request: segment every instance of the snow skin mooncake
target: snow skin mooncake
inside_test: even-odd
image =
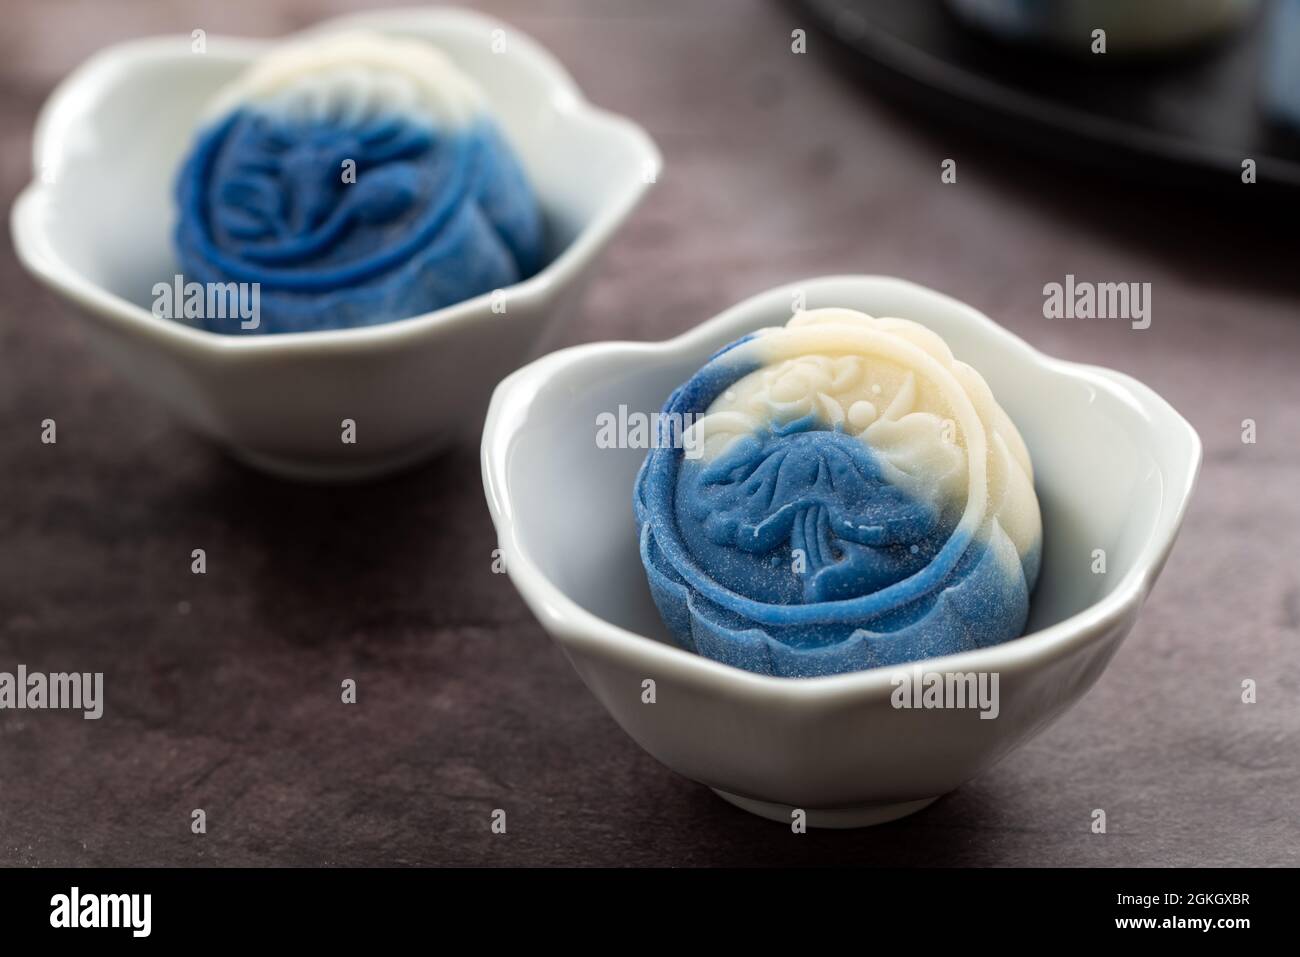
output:
[[[186,282],[259,284],[260,316],[251,324],[237,316],[204,315],[197,324],[220,333],[278,333],[370,325],[413,316],[511,285],[533,275],[543,264],[543,223],[537,201],[519,163],[488,110],[484,93],[438,49],[417,40],[347,33],[289,43],[266,55],[219,93],[180,172],[177,185],[179,214],[174,243]]]
[[[914,322],[831,307],[798,313],[783,327],[765,329],[725,347],[670,396],[658,421],[661,433],[638,474],[634,499],[641,554],[655,602],[675,639],[688,650],[750,671],[784,677],[812,677],[909,662],[1005,642],[1022,634],[1039,568],[1042,530],[1030,456],[1023,439],[978,372],[956,359],[940,336]]]

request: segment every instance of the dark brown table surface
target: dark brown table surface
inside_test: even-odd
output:
[[[894,273],[966,299],[1046,352],[1118,368],[1148,383],[1191,419],[1206,445],[1202,480],[1180,541],[1134,632],[1086,699],[1036,740],[916,817],[870,830],[800,834],[740,812],[646,756],[600,708],[491,562],[494,537],[481,492],[476,448],[465,447],[391,481],[348,488],[298,487],[252,473],[180,427],[92,354],[60,301],[19,270],[7,229],[0,244],[0,669],[104,671],[107,706],[99,722],[60,712],[0,712],[0,863],[11,865],[716,864],[1196,865],[1300,864],[1300,333],[1296,231],[1283,241],[1220,210],[1039,161],[891,105],[836,70],[815,36],[805,56],[789,52],[797,15],[766,3],[505,1],[485,4],[555,52],[596,103],[637,118],[661,145],[667,165],[659,184],[612,244],[584,311],[570,320],[564,341],[673,336],[746,295],[791,279],[835,272]],[[318,0],[212,3],[153,0],[6,0],[0,44],[0,194],[7,208],[30,174],[30,135],[36,111],[59,77],[100,47],[138,35],[186,31],[278,35],[358,5]],[[1153,283],[1153,327],[1043,319],[1043,285],[1066,276]],[[958,185],[940,185],[939,163],[958,159]],[[190,550],[207,549],[208,575],[190,574]],[[357,679],[359,703],[340,704],[340,681]],[[508,810],[508,834],[489,832],[492,809]],[[58,421],[58,445],[38,441],[45,417]],[[1108,812],[1108,834],[1090,833],[1093,808]],[[1244,678],[1258,681],[1258,704],[1240,702]],[[1242,419],[1257,420],[1258,443],[1241,443]],[[190,833],[193,808],[206,810],[207,834]]]

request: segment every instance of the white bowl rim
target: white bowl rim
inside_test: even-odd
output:
[[[446,327],[477,321],[492,293],[415,316],[369,326],[250,336],[224,334],[157,319],[147,310],[86,279],[50,248],[48,237],[40,227],[42,208],[60,184],[42,181],[42,170],[57,170],[63,146],[98,89],[146,60],[178,60],[189,55],[190,35],[143,37],[111,45],[92,55],[58,84],[39,112],[33,137],[33,180],[21,191],[11,211],[11,231],[17,256],[29,272],[94,315],[196,355],[229,360],[252,353],[280,355],[323,350],[363,351],[369,348],[388,348]],[[346,27],[398,30],[423,24],[476,32],[507,29],[512,52],[541,85],[557,113],[581,116],[618,131],[641,151],[643,175],[629,177],[621,191],[587,223],[559,255],[528,280],[506,287],[511,303],[542,304],[572,280],[600,250],[658,177],[663,156],[647,132],[629,118],[591,105],[558,59],[524,32],[500,20],[470,10],[433,7],[368,11],[333,17],[281,38],[206,37],[208,55],[248,61],[273,46],[295,38]]]
[[[769,701],[831,703],[868,694],[889,695],[894,676],[919,664],[925,671],[1014,673],[1062,656],[1100,636],[1140,608],[1170,552],[1195,487],[1202,456],[1201,440],[1193,427],[1171,405],[1143,383],[1118,371],[1049,357],[968,304],[920,284],[888,275],[827,275],[788,283],[752,296],[674,338],[658,342],[608,341],[575,346],[543,356],[506,377],[495,389],[484,424],[481,465],[486,497],[497,533],[506,572],[545,629],[565,644],[633,662],[649,675],[699,684]],[[521,545],[513,517],[506,466],[508,447],[520,420],[519,409],[560,371],[591,356],[641,354],[648,359],[688,351],[732,325],[742,326],[776,299],[788,304],[796,290],[810,295],[817,287],[847,284],[904,287],[960,311],[1022,360],[1050,369],[1125,399],[1146,414],[1158,414],[1185,445],[1183,476],[1167,475],[1161,515],[1130,569],[1108,594],[1070,617],[1009,642],[917,662],[820,677],[784,678],[749,672],[617,626],[580,606],[546,577]]]

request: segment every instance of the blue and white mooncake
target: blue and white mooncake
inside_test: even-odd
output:
[[[537,200],[514,154],[487,110],[485,96],[444,54],[424,42],[365,34],[338,34],[287,44],[261,59],[218,95],[179,174],[176,249],[186,282],[259,284],[260,315],[253,329],[238,316],[205,316],[200,324],[219,333],[276,333],[369,325],[410,317],[510,285],[533,275],[543,264],[543,226]]]
[[[797,313],[784,327],[764,329],[727,346],[671,395],[658,420],[659,436],[638,474],[634,498],[641,553],[654,600],[671,633],[687,650],[769,676],[807,677],[894,665],[1005,642],[1022,634],[1039,568],[1042,528],[1030,457],[1020,434],[977,371],[955,359],[942,338],[915,322],[834,308]]]

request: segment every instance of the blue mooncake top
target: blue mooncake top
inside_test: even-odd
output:
[[[1041,553],[1041,522],[1029,456],[1021,437],[978,373],[955,359],[941,338],[916,323],[837,308],[798,313],[785,327],[761,330],[721,351],[669,398],[659,422],[661,431],[638,476],[634,501],[644,563],[654,599],[675,638],[690,650],[754,672],[802,678],[914,661],[1006,641],[1022,634]]]
[[[439,52],[424,43],[360,34],[342,34],[286,45],[260,61],[219,95],[177,179],[179,220],[174,239],[186,282],[260,284],[260,316],[255,329],[241,328],[240,316],[205,316],[201,323],[212,331],[270,333],[369,325],[413,316],[513,284],[534,274],[543,264],[543,227],[537,202],[515,156],[486,111],[483,94]]]

